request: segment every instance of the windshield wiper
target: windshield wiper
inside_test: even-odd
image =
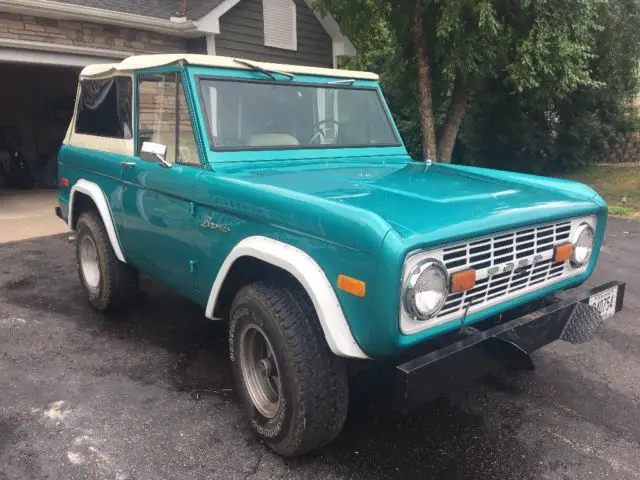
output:
[[[344,79],[340,80],[336,80],[327,82],[327,84],[352,84],[356,82],[356,80],[354,79]]]
[[[274,74],[279,74],[288,77],[291,81],[296,77],[293,74],[286,72],[274,70],[267,70],[263,68],[258,65],[248,61],[239,59],[234,59],[235,62],[246,66],[256,71],[263,73],[268,76],[273,80],[277,80]]]

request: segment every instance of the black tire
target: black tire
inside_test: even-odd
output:
[[[259,281],[243,287],[238,293],[231,307],[229,332],[231,361],[237,391],[250,417],[253,429],[270,448],[284,456],[299,455],[328,444],[341,432],[346,418],[348,405],[348,382],[343,360],[332,353],[326,342],[313,307],[306,294],[293,285]],[[279,403],[276,415],[269,419],[261,413],[249,393],[241,359],[244,354],[243,334],[256,326],[264,333],[273,351],[279,376]]]
[[[105,227],[99,215],[92,211],[81,214],[78,220],[76,230],[76,259],[78,266],[78,273],[90,305],[98,311],[108,311],[123,308],[130,304],[136,297],[139,284],[139,274],[137,270],[129,265],[118,260],[112,247]],[[81,246],[84,242],[93,243],[97,252],[97,262],[98,268],[97,281],[91,282],[87,280],[81,256]]]

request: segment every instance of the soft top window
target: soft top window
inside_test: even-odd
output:
[[[95,80],[82,80],[80,84],[81,92],[77,109],[75,133],[121,139],[132,139],[132,133],[132,82],[130,77],[118,76],[110,78]]]

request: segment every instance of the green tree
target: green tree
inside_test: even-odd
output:
[[[621,132],[638,131],[637,114],[634,102],[638,94],[638,61],[640,57],[640,3],[636,0],[610,0],[605,4],[600,4],[597,16],[598,28],[594,34],[595,44],[589,62],[591,81],[563,94],[535,90],[514,93],[504,71],[476,93],[461,131],[455,161],[539,173],[569,170],[585,164],[606,160],[605,155],[607,147]]]
[[[484,89],[496,82],[505,86],[509,95],[524,95],[543,103],[562,98],[582,87],[596,88],[598,84],[591,76],[591,61],[594,56],[596,33],[600,30],[598,20],[604,0],[395,0],[316,0],[316,5],[337,17],[343,29],[359,50],[367,52],[361,64],[364,68],[383,64],[393,72],[393,78],[383,78],[383,83],[401,98],[410,95],[401,91],[400,83],[410,89],[418,106],[419,132],[422,158],[450,162],[461,123],[470,103],[482,97]],[[411,104],[403,104],[399,116],[409,122],[416,114],[411,112]]]

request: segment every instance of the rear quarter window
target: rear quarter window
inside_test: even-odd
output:
[[[92,80],[82,80],[80,84],[80,96],[77,108],[75,133],[109,138],[132,139],[132,81],[130,77],[119,76],[106,79]]]

